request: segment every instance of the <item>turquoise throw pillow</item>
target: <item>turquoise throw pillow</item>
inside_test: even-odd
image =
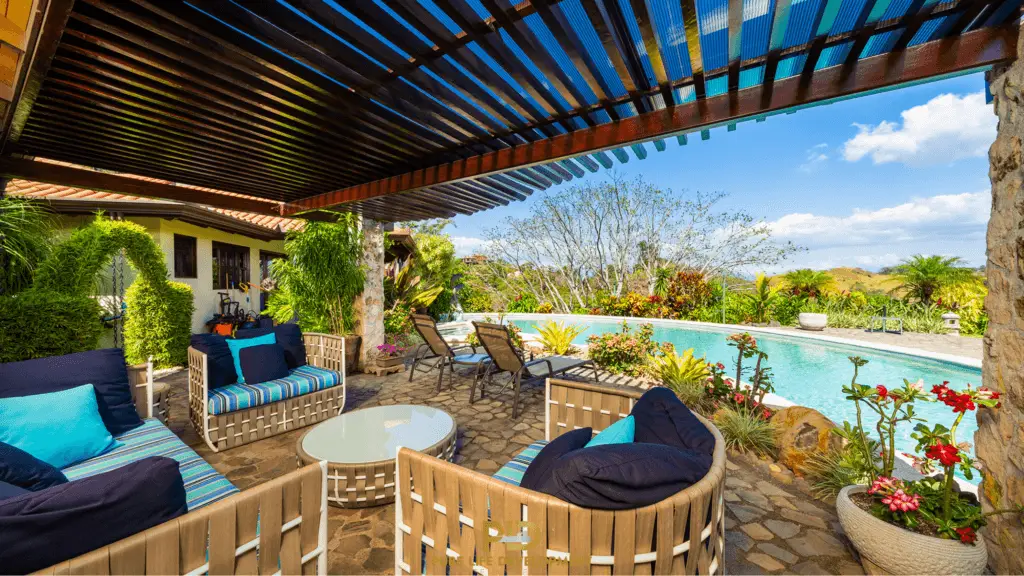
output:
[[[238,376],[238,384],[245,384],[240,359],[239,352],[244,348],[255,346],[271,344],[276,344],[276,336],[273,332],[262,336],[243,339],[227,339],[226,342],[232,357],[236,373]]]
[[[20,449],[38,459],[60,469],[103,454],[121,445],[111,435],[104,424],[99,412],[95,389],[91,383],[77,387],[49,393],[0,399],[0,441]]]
[[[632,415],[618,421],[602,431],[589,441],[585,447],[589,447],[612,444],[618,444],[633,443],[635,432],[635,422]]]

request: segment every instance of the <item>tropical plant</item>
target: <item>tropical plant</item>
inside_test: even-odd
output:
[[[703,412],[709,398],[707,391],[707,381],[710,373],[708,365],[704,357],[697,358],[693,355],[695,351],[691,348],[684,351],[681,356],[674,353],[649,357],[652,375],[660,380],[663,385],[675,392],[682,402],[692,409]]]
[[[755,454],[761,456],[769,456],[775,453],[776,445],[774,430],[772,423],[759,415],[742,408],[724,408],[716,413],[714,419],[715,424],[725,440],[727,448]]]
[[[394,309],[398,306],[404,306],[414,310],[428,309],[444,290],[444,286],[438,285],[433,285],[428,281],[423,281],[421,277],[414,275],[415,265],[411,259],[406,265],[401,268],[393,278],[389,277],[385,278],[385,301],[390,309]]]
[[[759,413],[764,413],[764,409],[760,409],[765,395],[774,391],[771,369],[763,364],[768,359],[768,355],[759,349],[757,342],[749,333],[730,334],[726,339],[728,345],[737,349],[735,376],[736,401],[747,410],[759,409]],[[743,359],[756,358],[755,364],[752,368],[749,387],[743,386],[743,376],[746,370],[743,366]]]
[[[898,291],[925,304],[930,304],[934,294],[942,288],[956,285],[976,279],[975,273],[972,269],[961,266],[962,259],[958,257],[944,257],[939,255],[925,256],[919,254],[905,260],[894,268],[894,275],[902,284],[893,291]]]
[[[5,197],[0,199],[0,294],[14,294],[30,287],[34,270],[48,255],[55,229],[55,224],[50,212],[39,204],[22,199]]]
[[[759,273],[755,280],[753,292],[746,295],[748,305],[750,306],[752,320],[757,323],[766,323],[770,320],[772,311],[776,303],[779,299],[778,288],[771,286],[770,279],[763,273]]]
[[[548,321],[541,325],[533,325],[540,336],[540,341],[546,351],[559,355],[567,355],[576,353],[579,349],[573,343],[576,337],[583,332],[584,328],[577,325],[565,324],[561,322],[552,321]]]
[[[532,294],[526,293],[520,293],[508,303],[507,312],[512,313],[534,313],[539,305],[537,301]]]
[[[691,271],[682,271],[676,273],[674,277],[669,281],[664,299],[666,305],[674,318],[686,318],[696,310],[710,305],[713,300],[712,287],[703,273]]]
[[[643,323],[635,333],[624,320],[620,332],[591,335],[588,339],[588,352],[590,357],[600,367],[614,374],[625,374],[631,376],[647,375],[651,370],[649,362],[650,357],[674,353],[674,349],[671,343],[659,343],[653,340],[653,325]]]
[[[838,449],[830,449],[823,452],[816,452],[807,459],[804,466],[805,475],[816,497],[824,499],[835,498],[845,486],[864,484],[870,480],[867,473],[868,463],[864,461],[861,451],[853,449],[848,445]]]
[[[354,300],[362,292],[365,281],[365,271],[360,259],[363,252],[363,236],[355,214],[337,213],[337,223],[309,221],[303,229],[288,232],[285,242],[286,257],[272,261],[270,272],[277,285],[268,298],[267,313],[278,322],[288,322],[297,314],[299,325],[306,331],[348,335],[355,328]]]
[[[408,224],[412,231],[416,254],[413,260],[413,275],[419,277],[425,286],[440,287],[439,294],[426,306],[428,314],[438,319],[450,314],[455,310],[456,299],[454,291],[453,278],[464,270],[464,265],[455,255],[455,247],[449,236],[442,231],[450,224],[449,220],[442,219]]]
[[[553,307],[551,303],[547,302],[541,302],[536,308],[536,313],[545,314],[549,314],[553,312]]]
[[[823,271],[818,271],[810,269],[798,269],[785,274],[784,279],[792,294],[808,297],[818,297],[834,287],[835,282],[831,274]]]

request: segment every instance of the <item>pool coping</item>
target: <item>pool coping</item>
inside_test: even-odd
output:
[[[595,315],[564,314],[509,313],[501,315],[503,319],[527,320],[556,319],[560,320],[581,319],[591,319],[620,322],[624,321],[635,321],[660,325],[704,327],[725,330],[752,332],[827,342],[849,346],[859,347],[941,361],[977,369],[982,369],[982,360],[964,356],[929,351],[917,348],[893,345],[815,333],[808,331],[804,332],[777,328],[668,319]],[[451,326],[486,317],[494,317],[498,313],[463,313],[463,320],[445,323],[438,326]]]

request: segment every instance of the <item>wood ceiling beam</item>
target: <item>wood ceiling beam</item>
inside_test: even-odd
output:
[[[278,203],[263,201],[242,197],[199,190],[176,185],[152,182],[118,175],[21,158],[3,157],[0,161],[0,178],[10,179],[17,178],[59,185],[136,196],[201,204],[213,207],[276,216],[280,216],[283,206]]]
[[[859,60],[850,68],[838,66],[817,70],[804,87],[799,76],[777,81],[767,102],[762,102],[763,85],[744,90],[733,97],[727,94],[643,114],[600,126],[575,131],[551,138],[354,186],[289,203],[284,208],[285,215],[448,183],[456,183],[520,168],[540,165],[585,153],[612,149],[679,133],[691,132],[772,112],[803,106],[948,74],[982,68],[1015,59],[1018,30],[1016,26],[975,30],[956,38],[929,42],[906,49],[898,66],[893,66],[888,54]]]

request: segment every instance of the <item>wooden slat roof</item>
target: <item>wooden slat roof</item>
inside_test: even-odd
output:
[[[665,149],[667,142],[686,143],[685,134],[875,90],[986,68],[1014,57],[1021,0],[530,0],[287,0],[248,2],[220,0],[154,1],[76,0],[49,66],[34,65],[29,72],[46,71],[36,93],[29,83],[9,131],[4,153],[49,158],[275,201],[283,214],[327,208],[353,210],[385,222],[467,214],[521,200],[535,191]],[[17,175],[13,164],[0,173]]]

